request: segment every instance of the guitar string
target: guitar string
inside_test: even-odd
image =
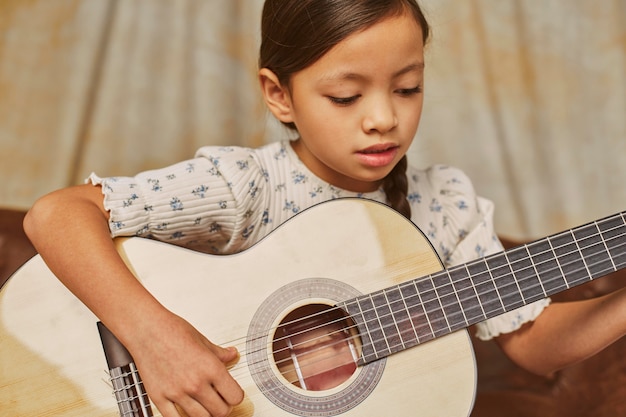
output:
[[[563,257],[570,254],[580,252],[578,251],[573,251],[564,255],[560,255]],[[590,246],[588,247],[597,246],[601,244],[597,243]],[[449,306],[451,305],[442,305],[444,308]],[[412,283],[404,283],[404,285],[409,285]],[[461,302],[464,301],[469,300],[467,299],[462,299]],[[568,244],[562,246],[566,246],[572,243],[568,243]],[[540,253],[536,254],[535,255],[535,256],[540,255]],[[532,276],[528,279],[534,279]],[[539,267],[539,264],[534,265]],[[479,296],[484,294],[482,294],[478,293]],[[510,285],[517,285],[514,283]],[[503,288],[506,286],[503,286],[499,288]],[[518,273],[523,270],[519,270],[521,271],[517,271]],[[566,264],[561,265],[564,266],[568,264]],[[498,277],[500,279],[504,277]],[[457,305],[455,302],[453,305]],[[576,272],[578,271],[574,271],[572,272]],[[264,332],[263,335],[265,336]],[[437,289],[436,286],[435,289]],[[548,252],[550,251],[545,251]],[[606,251],[601,251],[604,252]],[[548,262],[550,261],[545,261]],[[509,264],[512,265],[514,264]],[[559,279],[561,278],[556,278]],[[522,281],[517,281],[520,282]],[[550,281],[545,281],[548,282]],[[450,284],[445,284],[448,285]],[[492,312],[491,310],[490,313]],[[308,316],[307,319],[309,318]]]
[[[245,352],[245,349],[239,349],[245,353],[241,357],[242,361],[240,360],[237,365],[231,368],[231,373],[236,379],[236,371],[245,367],[247,362],[247,358],[252,352]],[[559,255],[559,257],[563,258],[568,255],[581,253],[582,251],[590,248],[594,248],[598,246],[603,244],[604,240],[601,242],[597,242],[590,245],[589,246],[572,251],[565,254]],[[471,298],[461,299],[459,297],[459,303],[452,303],[448,305],[443,305],[440,298],[438,296],[439,304],[443,307],[440,309],[443,313],[443,309],[448,306],[454,305],[457,306],[463,301],[469,300]],[[554,252],[555,250],[572,244],[572,242],[568,242],[560,247],[553,248],[549,250],[532,255],[531,256],[538,256],[545,253]],[[584,268],[580,268],[580,269],[572,271],[569,273],[582,271],[589,268],[594,266],[594,264],[586,264]],[[423,279],[431,277],[431,278],[437,275],[441,274],[445,274],[446,270],[434,274],[428,275]],[[594,255],[601,253],[607,253],[606,247],[605,249],[587,256],[590,258]],[[526,268],[516,271],[518,273],[524,270],[530,268],[537,267],[541,264],[536,264]],[[613,237],[609,240],[615,240],[624,236],[626,234],[621,234]],[[498,266],[498,268],[505,268],[508,266],[512,266],[516,263],[508,263],[510,264]],[[625,245],[620,243],[620,245],[611,247],[613,250]],[[407,321],[411,320],[410,315],[408,319],[400,321],[399,325]],[[577,259],[569,263],[579,263],[582,259]],[[532,276],[531,277],[522,279],[517,281],[521,281],[520,282],[524,280],[537,278]],[[502,278],[510,274],[506,274],[504,275],[493,279],[493,281],[497,280],[498,278]],[[415,282],[408,282],[401,284],[398,286],[412,284]],[[554,268],[552,269],[543,272],[545,273],[556,270],[558,268]],[[440,287],[434,286],[433,285],[433,290],[436,294],[436,290]],[[554,261],[554,259],[550,259],[542,263],[546,263]],[[500,288],[512,285],[516,285],[515,282],[512,284],[508,284]],[[303,343],[309,343],[315,339],[311,339]],[[451,281],[450,283],[445,284],[445,286],[454,284]],[[476,291],[477,296],[483,295],[487,293],[480,294]],[[621,225],[613,229],[618,229],[624,226]],[[344,340],[339,341],[334,343],[344,343]],[[419,335],[415,334],[415,338],[419,339]],[[424,316],[429,312],[424,310]],[[355,362],[347,362],[344,364],[351,364]],[[297,381],[287,381],[293,384]],[[531,244],[526,245],[522,245],[528,247],[533,245]],[[314,314],[307,318],[310,318],[318,314]],[[338,321],[344,321],[345,319],[344,317]],[[397,346],[390,346],[391,350]],[[607,230],[602,233],[606,233],[612,230]],[[386,316],[393,316],[393,310],[392,313]],[[354,339],[358,339],[358,336],[353,336]],[[303,319],[301,318],[293,322],[296,322]],[[552,280],[563,279],[561,278],[556,278]],[[573,283],[573,286],[578,285],[577,283]],[[393,326],[397,324],[394,320]],[[452,315],[457,315],[460,313],[455,313]],[[385,329],[385,325],[380,328]],[[569,264],[563,264],[564,267]],[[322,358],[321,360],[326,360],[326,358]],[[322,314],[327,312],[326,309]],[[431,339],[436,336],[432,335]],[[594,237],[596,236],[591,236],[586,238]],[[601,236],[601,233],[596,234]],[[343,329],[338,331],[343,332]],[[569,233],[569,231],[562,233]],[[471,297],[472,300],[476,298]],[[312,362],[311,365],[315,363],[316,362]],[[403,337],[399,334],[400,338]],[[523,262],[526,259],[522,259]],[[387,290],[384,290],[380,292],[383,292]],[[280,324],[285,325],[286,323]],[[604,260],[600,262],[605,262]],[[323,327],[326,323],[322,325]],[[612,268],[609,270],[613,270]],[[384,316],[381,318],[385,318]],[[355,328],[358,326],[354,326]],[[440,321],[442,320],[438,319]],[[376,342],[376,340],[373,341]],[[559,235],[554,235],[557,236]],[[535,243],[537,242],[532,242]],[[584,264],[584,259],[583,262]],[[517,261],[520,262],[522,261]],[[391,287],[394,288],[396,287]],[[462,315],[462,310],[461,313]],[[330,345],[325,345],[328,346]],[[333,355],[329,356],[330,357]]]
[[[433,335],[432,333],[428,335],[428,339],[421,342],[429,341],[442,335]],[[400,324],[405,323],[413,319],[410,316],[408,319],[402,320]],[[391,323],[390,325],[386,326],[382,326],[381,329],[385,330],[385,327],[390,327],[395,326],[395,323]],[[246,367],[245,366],[248,358],[244,358],[244,361],[240,362],[242,366]],[[449,316],[460,316],[463,312],[457,312]],[[400,346],[400,345],[395,345],[390,347],[390,351]],[[374,343],[378,342],[384,339],[372,339]],[[256,352],[247,352],[245,356],[248,356]],[[444,320],[444,318],[440,318],[436,320],[440,322]],[[371,344],[366,344],[362,347],[369,347]],[[419,335],[416,334],[415,337],[419,341]],[[576,271],[582,271],[586,268],[581,268]],[[358,339],[358,336],[354,336],[354,339]],[[343,341],[339,341],[335,343],[343,343]],[[444,308],[450,305],[443,305]],[[320,360],[325,360],[328,358],[323,358]],[[250,363],[250,365],[254,365],[256,363]],[[452,305],[458,305],[456,302]],[[426,311],[424,313],[426,314],[430,311]],[[494,310],[490,312],[498,311],[499,310]],[[234,374],[235,369],[233,369],[233,376]],[[446,331],[446,335],[450,332]],[[311,365],[315,365],[314,361]],[[308,344],[312,341],[307,341]],[[290,381],[291,383],[296,382],[294,381]],[[397,335],[401,338],[403,336]],[[514,283],[509,285],[515,285]],[[452,330],[449,329],[451,333]],[[436,309],[439,310],[441,309]],[[422,326],[423,327],[426,325]],[[358,326],[353,326],[356,327]],[[383,355],[386,356],[388,355]]]
[[[292,325],[300,320],[308,320],[315,317],[315,313],[314,315],[306,316],[290,322],[284,323],[282,325]],[[522,259],[522,260],[504,265],[499,266],[496,269],[502,268],[505,269],[525,260],[526,259]],[[567,263],[563,264],[558,264],[559,268],[554,268],[544,271],[544,273],[557,271],[556,270],[568,265]],[[579,250],[576,250],[560,255],[562,259],[568,255],[581,252]],[[499,279],[506,278],[512,275],[510,271],[508,274],[503,275],[496,278],[492,279],[492,281],[496,281]],[[443,270],[431,275],[432,276],[446,275],[447,271]],[[409,281],[401,284],[397,287],[405,286],[414,284],[414,281]],[[601,246],[601,243],[594,243],[594,244],[582,249],[587,249],[593,247]],[[522,282],[527,279],[533,280],[535,277],[531,276],[521,280],[517,280],[517,282]],[[553,251],[549,250],[533,255],[534,257]],[[549,280],[543,281],[546,283],[557,280],[562,279],[558,277],[553,280]],[[566,244],[556,248],[559,249],[566,246],[571,245],[571,242]],[[544,264],[550,262],[554,262],[553,258],[543,262]],[[436,290],[441,287],[433,286],[432,292],[436,291]],[[476,292],[478,296],[487,294],[487,292],[480,293]],[[259,335],[265,336],[267,334],[264,332],[259,332]],[[605,250],[601,250],[600,252],[594,253],[594,255],[600,253],[605,253]],[[533,265],[538,268],[542,263],[538,263]],[[464,299],[460,299],[460,301],[466,301],[471,298],[466,298]],[[485,258],[477,260],[479,262],[484,262]],[[506,285],[498,287],[501,289],[505,288],[508,286]],[[515,272],[519,273],[525,270],[521,269]],[[444,307],[448,307],[455,304],[441,306]],[[577,270],[574,270],[569,273],[576,272],[580,272]],[[580,262],[578,259],[572,262]],[[446,283],[444,286],[450,285],[450,283]],[[534,268],[531,266],[525,269]],[[427,276],[422,279],[429,278],[429,276]],[[230,343],[237,342],[235,341],[237,340],[229,342]],[[492,269],[491,272],[495,271],[495,269]],[[275,329],[267,329],[270,330],[277,330]],[[615,237],[616,240],[619,236]],[[534,288],[533,286],[528,288]],[[253,339],[256,336],[252,336]],[[512,285],[517,285],[513,283]],[[321,313],[325,313],[325,311]],[[245,338],[241,338],[240,340]]]
[[[111,392],[105,396],[109,399],[113,393],[113,400],[118,406],[118,412],[121,407],[124,411],[119,412],[120,417],[128,416],[137,417],[135,416],[146,417],[163,417],[159,410],[154,404],[143,387],[144,385],[137,369],[129,369],[128,371],[119,375],[114,379],[122,379],[125,384],[122,388],[115,390],[112,384],[112,379],[109,372],[105,372],[109,378],[103,382],[111,389]],[[264,393],[259,392],[245,393],[249,400],[257,396],[262,397]],[[136,402],[138,401],[149,406],[150,414],[147,414],[147,407],[137,407]],[[120,391],[122,395],[126,394],[126,397],[120,400],[114,395]],[[93,399],[102,398],[106,398],[102,395],[96,397]],[[128,395],[131,393],[139,393],[135,395]]]
[[[436,308],[435,311],[441,311],[445,315],[445,311],[444,310],[446,307],[457,306],[464,301],[473,300],[477,298],[472,296],[473,297],[468,297],[463,299],[459,298],[459,303],[454,302],[449,304],[444,305],[438,296],[437,299],[442,308]],[[559,256],[562,258],[575,253],[578,254],[580,251],[589,249],[590,248],[595,248],[604,244],[602,243],[594,243],[590,245],[579,250],[578,249],[561,255]],[[587,264],[584,268],[576,269],[569,272],[570,273],[574,273],[587,270],[586,269],[594,266],[594,264]],[[548,269],[542,273],[557,271],[556,270],[562,267],[567,267],[568,263],[557,265],[557,268]],[[511,273],[503,275],[493,279],[493,281],[497,281],[498,279],[507,278],[513,275],[512,271]],[[527,269],[539,267],[541,263],[538,263],[529,267],[515,271],[518,273]],[[522,282],[526,280],[535,280],[537,276],[532,276],[519,280],[513,279],[518,282]],[[606,249],[602,249],[602,250],[594,253],[588,256],[589,257],[602,253],[607,253]],[[544,281],[546,283],[557,280],[562,281],[562,276],[557,278],[551,279]],[[503,289],[509,286],[518,285],[514,282],[500,287],[498,288]],[[462,310],[460,312],[456,312],[453,314],[447,316],[449,317],[457,316],[463,314]],[[430,276],[424,277],[425,278],[431,277],[437,275],[446,273],[446,271],[444,270]],[[430,311],[431,314],[433,310],[424,310],[424,317],[428,320],[426,316]],[[506,265],[497,267],[500,268],[505,268],[508,266],[512,266],[516,263],[511,263]],[[609,240],[615,240],[625,235],[623,233],[622,235],[618,235]],[[539,281],[539,285],[528,286],[529,289],[536,288],[542,284]],[[403,324],[412,319],[410,316],[409,318],[402,321],[398,324]],[[396,287],[404,285],[412,285],[414,282],[406,282]],[[577,259],[569,263],[570,264],[576,263],[580,263],[581,259]],[[436,290],[441,287],[433,286],[432,290],[436,295]],[[479,296],[487,294],[487,292],[480,293],[477,291],[474,292]],[[572,244],[572,242],[569,242],[561,246],[561,248]],[[555,259],[550,259],[542,263],[551,263]],[[386,318],[393,315],[393,310],[392,313],[382,317],[382,318]],[[501,310],[499,309],[495,310],[491,310],[487,313],[491,313]],[[304,342],[308,344],[316,339],[312,339]],[[543,254],[555,251],[553,250],[549,250],[543,252]],[[437,336],[431,334],[428,340],[429,340]],[[444,286],[452,285],[454,284],[450,282],[445,284]],[[612,247],[616,249],[619,247],[624,245],[622,243],[621,245]],[[399,323],[394,322],[389,326],[394,326]],[[251,354],[256,352],[246,352],[246,356]],[[440,318],[436,320],[440,322],[445,319],[445,317],[442,319]],[[542,254],[542,253],[538,253],[533,255],[535,257]],[[572,286],[579,285],[575,281]],[[416,338],[419,339],[419,334],[415,334]],[[375,340],[374,338],[373,343],[375,343],[381,340]],[[308,316],[305,318],[309,319],[313,316]],[[265,337],[267,333],[263,333],[263,337]],[[612,267],[611,269],[606,270],[609,271],[613,271]],[[385,326],[382,326],[381,329],[385,329]],[[330,323],[324,323],[322,326]],[[369,347],[367,344],[363,347]],[[510,309],[514,309],[513,307],[509,307]],[[391,348],[395,348],[398,346],[394,346]],[[559,250],[559,247],[555,248]],[[519,306],[515,306],[516,309]],[[255,365],[252,362],[251,365]],[[267,331],[272,330],[271,328]],[[490,314],[485,314],[488,316]],[[301,318],[297,320],[302,320]],[[353,327],[358,327],[357,325]],[[609,231],[605,231],[605,233]]]
[[[485,263],[491,258],[501,256],[505,252],[500,252],[489,256],[477,259],[469,263],[452,267],[441,271],[417,279],[419,280],[442,275],[446,275],[449,271],[456,268],[475,265],[481,263]],[[559,255],[554,259],[550,259],[542,263],[544,264],[553,261],[559,258],[564,258],[569,255],[581,253],[582,250],[604,244],[601,242],[597,242],[584,248],[574,250],[570,252]],[[527,258],[512,262],[508,262],[504,265],[500,265],[496,268],[489,269],[488,265],[486,272],[491,273],[501,268],[513,270],[515,265],[526,260]],[[535,257],[549,253],[552,254],[557,250],[573,244],[575,242],[568,242],[563,245],[529,256],[529,258]],[[313,314],[288,322],[281,324],[284,325],[293,325],[300,321],[309,320],[315,317],[318,314]],[[524,246],[531,247],[535,244],[539,243],[543,243],[543,240],[520,246],[507,251],[507,254],[517,249],[523,248]],[[410,280],[392,288],[414,284],[415,280]],[[507,277],[512,274],[510,273],[492,279],[491,281],[495,281]],[[226,343],[235,343],[240,340],[250,340],[250,338],[243,337]],[[604,231],[605,234],[623,227],[621,224],[620,226]],[[550,237],[553,238],[558,237],[562,235],[569,234],[570,230]],[[265,336],[265,329],[263,332],[259,332],[258,335],[252,335],[252,339],[258,336]],[[620,235],[617,235],[612,238],[614,240],[624,235],[624,234]],[[600,236],[602,235],[599,233],[595,235],[587,237],[588,238]],[[552,272],[557,269],[550,269],[542,273]],[[374,294],[380,293],[386,290],[382,290],[371,293]],[[476,295],[484,295],[488,293],[478,293]],[[433,291],[440,287],[433,286]],[[597,253],[603,253],[607,250],[602,250]],[[541,263],[533,265],[537,268]],[[522,282],[524,280],[515,280],[518,282]],[[507,285],[499,287],[504,289]],[[552,282],[549,280],[545,281],[545,283]],[[560,266],[568,265],[567,263],[565,264],[561,264]],[[525,269],[520,270],[516,271],[518,273]],[[327,310],[320,313],[322,314],[328,311]],[[529,279],[533,279],[532,275]],[[580,272],[578,271],[570,271],[573,272]],[[558,277],[553,280],[558,280]],[[275,329],[267,329],[270,330],[277,330]],[[444,286],[448,285],[447,282]]]

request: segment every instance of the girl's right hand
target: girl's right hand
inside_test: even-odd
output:
[[[234,347],[222,348],[212,343],[186,321],[172,314],[168,319],[159,322],[158,331],[146,341],[128,349],[134,358],[148,395],[164,417],[181,417],[177,408],[182,410],[190,417],[225,417],[230,413],[233,407],[243,401],[244,392],[228,371],[227,366],[238,359],[238,352]],[[143,339],[139,337],[136,341]]]
[[[109,212],[104,206],[101,187],[82,185],[56,191],[39,199],[25,217],[24,230],[51,270],[68,289],[74,293],[117,337],[131,353],[142,376],[147,393],[165,417],[180,417],[177,407],[190,417],[227,416],[233,406],[243,401],[244,392],[227,371],[227,364],[237,359],[237,350],[224,349],[211,343],[186,321],[165,309],[145,288],[130,271],[114,246],[109,227]],[[138,317],[131,322],[128,317]]]

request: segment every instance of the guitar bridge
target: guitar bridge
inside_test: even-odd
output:
[[[100,321],[97,324],[105,355],[109,370],[110,380],[121,417],[153,417],[149,400],[147,394],[144,389],[142,380],[137,370],[133,359],[130,354],[117,338]]]

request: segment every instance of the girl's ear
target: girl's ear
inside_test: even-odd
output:
[[[284,123],[293,123],[292,110],[292,105],[289,93],[286,88],[282,86],[274,72],[266,68],[262,68],[259,72],[259,79],[264,99],[266,104],[274,116],[280,121]]]

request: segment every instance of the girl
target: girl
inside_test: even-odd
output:
[[[59,190],[40,199],[26,216],[25,230],[52,271],[114,332],[134,357],[150,397],[165,417],[179,416],[178,408],[192,416],[226,416],[245,394],[224,366],[238,357],[235,349],[216,346],[179,317],[168,311],[141,286],[119,257],[111,237],[130,235],[149,237],[216,254],[236,253],[249,247],[297,212],[314,204],[338,197],[360,197],[385,202],[412,220],[426,232],[447,266],[501,250],[492,228],[492,204],[474,194],[470,181],[458,170],[437,165],[424,171],[408,167],[405,155],[417,131],[422,107],[425,63],[423,51],[430,29],[419,6],[412,0],[266,0],[263,12],[259,78],[266,105],[277,119],[299,133],[297,140],[271,144],[259,149],[205,147],[199,150],[195,158],[160,170],[142,173],[133,178],[90,178],[90,184]],[[534,372],[547,373],[587,357],[626,333],[626,293],[622,291],[598,300],[562,305],[541,301],[477,326],[480,338],[497,337],[504,351],[517,363]],[[127,316],[143,318],[129,323]]]

